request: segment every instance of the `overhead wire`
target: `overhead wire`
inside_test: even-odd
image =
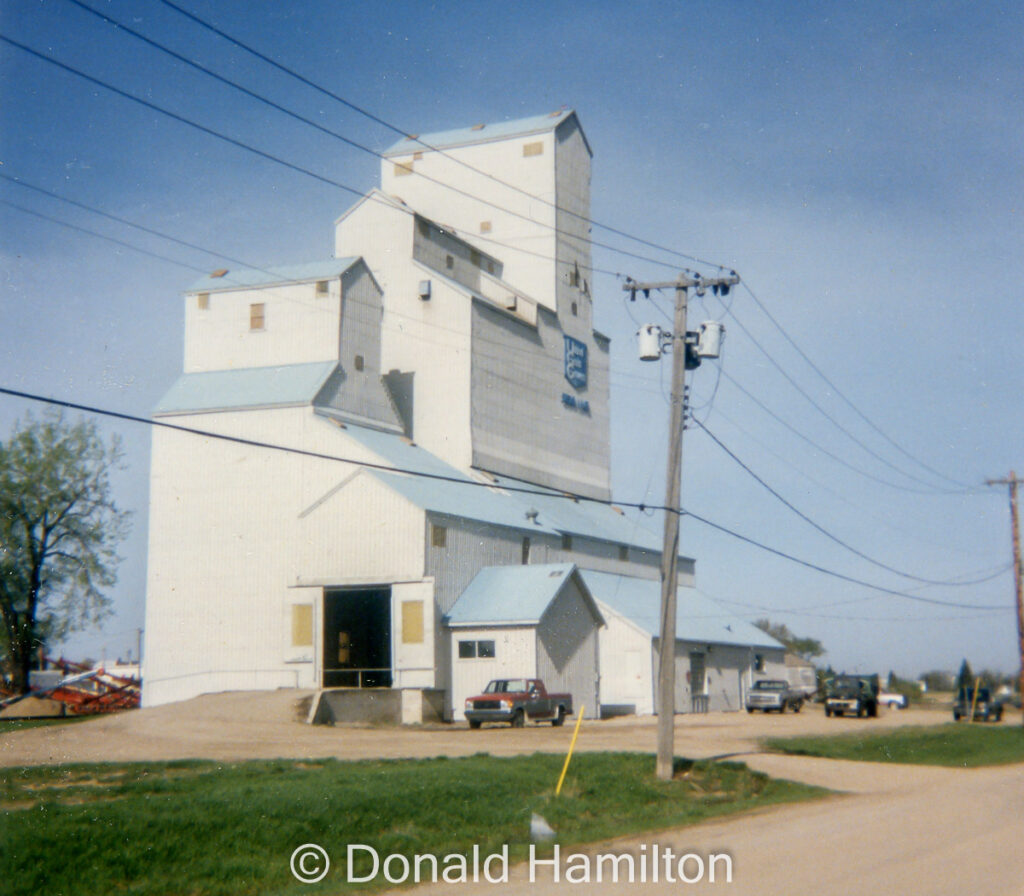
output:
[[[326,128],[311,120],[303,117],[239,84],[228,79],[168,48],[124,24],[90,7],[79,0],[67,0],[83,10],[101,19],[116,28],[123,31],[155,48],[192,67],[262,102],[306,124],[345,142],[349,145],[383,159],[384,155],[373,150],[336,132]],[[168,111],[160,108],[143,100],[96,79],[40,53],[7,38],[3,38],[8,42],[19,48],[89,80],[124,97],[146,105],[155,110],[168,115],[184,123],[200,129],[213,136],[227,140],[235,145],[261,155],[265,158],[286,165],[294,170],[317,178],[356,195],[362,195],[359,191],[333,180],[329,179],[276,157],[226,136]],[[313,87],[326,93],[333,98],[349,106],[357,111],[386,126],[410,139],[416,139],[403,130],[387,123],[361,108],[356,106],[315,84],[260,53],[252,48],[242,44],[229,35],[174,4],[161,0],[167,5],[204,27],[209,29],[268,63],[283,70],[291,76],[296,77]],[[746,334],[797,390],[817,409],[858,445],[878,460],[901,474],[929,487],[934,489],[933,485],[912,475],[890,463],[868,447],[837,422],[816,402],[788,376],[763,348],[737,318],[737,323]],[[814,370],[862,417],[903,453],[912,459],[916,460],[887,436],[874,424],[869,420],[843,395],[839,391],[823,373],[795,343],[771,315],[746,283],[744,284],[754,300],[772,322]],[[650,242],[614,228],[609,228],[595,221],[595,226],[602,226],[620,235],[646,244],[661,251],[667,251],[696,262],[710,265],[723,269],[721,265],[694,257]],[[606,244],[593,242],[592,244],[611,251],[618,252],[637,258],[668,267],[675,267],[658,259],[654,259],[614,247]],[[453,186],[421,173],[423,177],[444,187],[466,195],[472,195]],[[489,202],[481,197],[473,196],[472,197],[514,215],[518,213],[504,207]],[[516,251],[527,251],[516,247],[510,247],[496,240],[481,237],[484,241],[503,245]],[[512,189],[516,189],[527,195],[532,195],[511,184],[507,184],[499,179],[494,178]],[[592,268],[596,272],[617,276],[617,272]],[[574,234],[563,234],[574,239],[582,239]],[[922,464],[928,470],[941,476],[937,472]],[[556,227],[552,228],[557,232],[565,233]],[[960,485],[964,484],[950,480],[946,477],[941,477]],[[563,260],[554,258],[557,264]],[[717,393],[717,381],[715,391]],[[951,493],[947,490],[939,490]],[[583,218],[576,213],[577,217]],[[731,307],[726,310],[731,311]]]
[[[222,133],[132,94],[0,33],[0,40],[30,55],[126,99],[252,154],[360,198],[367,198],[402,212],[414,218],[417,213],[403,204],[369,194],[334,179],[318,173]],[[568,265],[568,260],[520,247],[512,246],[505,242],[481,235],[474,235],[475,239],[491,244],[499,245],[525,255]],[[590,266],[593,272],[616,277],[622,276],[619,272]]]
[[[744,282],[743,287],[758,307],[790,345],[811,368],[826,384],[837,395],[867,424],[893,447],[906,457],[934,475],[952,484],[965,488],[971,488],[966,484],[943,474],[903,448],[860,410],[811,359],[775,318],[749,285]]]
[[[862,559],[879,568],[910,580],[931,585],[955,586],[962,587],[977,584],[986,580],[962,581],[936,580],[922,577],[899,569],[876,559],[854,547],[846,541],[840,538],[800,510],[755,472],[711,431],[703,422],[693,419],[697,426],[729,457],[764,489],[797,516],[827,538]]]
[[[141,104],[168,116],[205,132],[220,139],[224,140],[237,146],[260,155],[269,160],[277,162],[286,166],[294,170],[335,186],[359,196],[363,195],[361,192],[335,181],[329,179],[322,176],[264,152],[227,136],[216,132],[210,129],[161,108],[153,104],[120,90],[81,72],[29,48],[22,44],[0,35],[0,39],[2,39],[6,42],[72,73],[84,78],[128,99]],[[623,506],[635,506],[642,509],[650,505],[640,504]],[[179,263],[161,256],[155,256],[172,263],[179,264]],[[618,272],[604,271],[597,272],[615,275]],[[39,214],[25,209],[18,209],[31,214]],[[115,242],[120,242],[111,238],[104,237]],[[900,470],[903,475],[907,475],[904,471]],[[495,239],[490,242],[498,242]],[[60,224],[58,220],[54,222]],[[129,248],[139,248],[130,246]]]
[[[269,65],[363,116],[429,151],[434,152],[459,165],[520,194],[547,205],[557,211],[576,218],[580,221],[654,249],[668,253],[697,264],[724,270],[723,265],[652,242],[581,214],[530,192],[517,185],[510,183],[420,139],[419,135],[410,133],[295,71],[229,34],[216,26],[169,0],[158,0],[164,5]]]
[[[81,0],[65,0],[129,35],[216,80],[275,110],[340,141],[353,148],[382,160],[387,160],[384,154],[295,112],[171,49],[125,24],[89,6]],[[434,177],[419,172],[420,177],[443,188],[530,223],[553,231],[563,237],[583,242],[632,258],[675,269],[679,266],[571,233],[553,224],[536,220],[528,215],[521,213]]]
[[[803,389],[751,332],[734,312],[733,318],[737,326],[769,362],[798,393],[814,407],[822,416],[851,441],[886,467],[915,482],[926,487],[932,492],[944,494],[962,494],[966,489],[955,489],[941,488],[903,469],[884,458],[845,427]]]
[[[139,98],[62,63],[48,56],[1,35],[0,38],[28,53],[99,85],[123,97],[134,101],[171,117],[180,122],[199,129],[209,135],[226,141],[240,148],[246,149],[269,160],[282,164],[296,171],[318,179],[352,194],[362,197],[362,193],[354,188],[306,169],[227,136]],[[305,123],[345,142],[365,152],[384,158],[382,154],[376,152],[361,144],[303,117],[208,69],[165,47],[123,24],[77,0],[67,0],[80,8],[156,48],[220,81],[225,83]],[[742,323],[736,318],[737,324],[741,329],[800,394],[831,422],[860,447],[872,456],[895,471],[934,490],[945,493],[957,493],[946,489],[936,489],[934,485],[908,473],[885,459],[871,449],[839,423],[813,399],[785,372]],[[600,243],[593,243],[594,245],[669,267],[674,266],[660,260],[649,258]],[[540,254],[517,247],[513,247],[492,238],[480,237],[486,242],[502,245],[510,249],[532,255]],[[445,187],[467,195],[464,191],[424,175],[428,179]],[[618,272],[593,268],[594,272],[618,276]],[[768,313],[754,293],[747,287],[748,291],[766,314]],[[543,256],[558,263],[565,263],[562,259]],[[781,330],[775,318],[770,318],[775,325]],[[497,206],[512,214],[516,213],[503,207]],[[831,384],[816,367],[817,372]],[[575,235],[569,235],[576,239],[581,239]],[[801,351],[801,355],[806,358],[806,354]],[[788,334],[783,334],[791,341]]]
[[[1009,605],[983,605],[941,600],[881,586],[835,571],[771,547],[682,507],[676,508],[644,502],[624,501],[600,498],[562,489],[543,490],[539,488],[518,486],[504,480],[484,481],[366,461],[190,427],[113,410],[0,386],[1,395],[139,424],[255,448],[275,451],[310,458],[343,463],[362,468],[473,487],[505,490],[511,493],[533,495],[618,508],[629,507],[643,512],[649,509],[674,513],[691,518],[708,527],[779,557],[837,579],[885,594],[927,604],[976,610],[1011,611],[1016,609]]]

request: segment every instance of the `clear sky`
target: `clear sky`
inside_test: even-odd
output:
[[[364,3],[174,0],[184,8],[406,132],[421,133],[574,107],[595,153],[592,198],[594,221],[738,271],[751,290],[691,302],[691,321],[721,319],[728,330],[721,365],[706,364],[691,377],[696,417],[747,466],[808,518],[876,564],[837,544],[784,506],[696,426],[686,432],[683,506],[721,526],[843,575],[961,607],[940,606],[880,593],[797,565],[685,517],[681,550],[697,559],[699,589],[747,618],[766,616],[823,642],[835,667],[915,675],[931,668],[1018,668],[1006,490],[983,482],[1024,468],[1022,252],[1024,12],[1018,3],[589,2]],[[208,250],[191,250],[0,178],[0,385],[146,416],[182,369],[182,291],[226,257],[258,266],[328,257],[333,222],[355,196],[119,97],[6,43],[0,43],[0,173]],[[378,160],[230,89],[63,0],[22,0],[0,8],[0,34],[246,145],[364,193],[378,183]],[[637,362],[633,335],[639,322],[668,323],[671,295],[626,304],[619,278],[595,275],[596,325],[613,339],[613,485],[618,499],[662,503],[669,365]],[[284,76],[156,0],[82,0],[98,10],[245,87],[378,151],[394,142],[397,133]],[[65,645],[72,655],[126,655],[143,623],[149,434],[145,426],[100,420],[102,431],[123,435],[127,465],[116,482],[120,503],[136,512],[110,620]],[[682,266],[715,270],[595,229],[594,238],[647,256],[647,260],[595,249],[595,267],[645,280],[673,278]],[[32,408],[28,402],[0,396],[0,432]],[[764,314],[754,296],[832,384],[824,381]],[[958,587],[921,583],[982,578],[1003,571],[982,584]],[[62,225],[105,234],[170,262]]]

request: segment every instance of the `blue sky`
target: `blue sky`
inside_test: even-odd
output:
[[[387,121],[417,133],[542,113],[565,105],[577,110],[594,154],[593,218],[682,253],[734,267],[795,343],[885,436],[868,424],[807,365],[745,291],[692,303],[691,320],[722,319],[728,330],[722,366],[704,365],[691,379],[697,418],[768,484],[829,532],[879,562],[927,579],[976,578],[1010,563],[1006,490],[983,487],[984,479],[1024,471],[1021,253],[1024,13],[1011,3],[276,3],[179,0],[182,6]],[[174,265],[0,204],[0,385],[146,416],[181,369],[183,289],[226,256],[257,264],[299,262],[331,254],[331,223],[354,197],[120,98],[6,44],[0,44],[0,173],[211,250],[208,255],[146,235],[0,179],[0,200],[177,260]],[[823,641],[834,666],[914,674],[935,667],[1017,668],[1014,614],[935,606],[881,594],[813,572],[686,519],[682,549],[697,558],[699,588],[748,618],[765,615]],[[64,0],[26,0],[0,10],[2,34],[181,115],[362,192],[377,184],[378,160],[287,118],[166,57]],[[829,540],[780,504],[696,427],[685,443],[683,501],[688,510],[838,573],[920,596],[970,605],[1012,605],[1010,571],[976,587],[928,587],[880,569]],[[597,326],[612,337],[614,493],[622,500],[662,501],[669,370],[636,362],[633,334],[641,322],[665,323],[669,297],[627,305],[615,276],[595,277]],[[86,0],[104,13],[269,98],[379,151],[397,135],[271,69],[154,0]],[[134,647],[144,599],[149,435],[144,427],[101,421],[103,431],[123,434],[128,465],[116,482],[120,501],[137,513],[114,596],[117,613],[102,629],[76,636],[68,650],[113,656]],[[595,266],[644,280],[669,279],[688,261],[594,230],[595,236],[668,265],[595,250]],[[0,397],[0,431],[6,432],[30,405]],[[835,421],[831,423],[772,365],[747,334]]]

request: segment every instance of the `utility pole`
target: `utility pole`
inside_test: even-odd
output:
[[[1018,510],[1018,485],[1022,482],[1012,470],[1008,478],[999,480],[987,480],[986,485],[1007,485],[1009,489],[1013,560],[1015,583],[1019,651],[1021,664],[1019,681],[1020,693],[1024,696],[1024,586],[1021,581],[1024,574],[1022,567]]]
[[[634,296],[637,290],[649,295],[650,290],[673,288],[675,292],[674,329],[666,344],[671,346],[673,358],[664,532],[661,566],[661,596],[658,683],[658,725],[656,775],[661,780],[672,780],[674,764],[675,662],[679,537],[683,432],[685,427],[686,399],[685,375],[690,347],[694,345],[698,334],[687,333],[688,289],[695,287],[701,296],[706,288],[726,291],[739,282],[739,277],[733,273],[728,277],[704,279],[698,276],[691,277],[681,274],[677,281],[657,283],[639,283],[629,280],[623,287]],[[699,362],[695,350],[691,356],[691,366],[695,367]]]

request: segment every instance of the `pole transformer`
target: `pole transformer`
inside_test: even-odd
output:
[[[678,575],[679,529],[681,510],[681,481],[683,434],[685,426],[685,377],[688,347],[691,343],[687,329],[688,289],[696,287],[699,295],[707,288],[726,290],[740,281],[734,273],[727,277],[705,278],[682,275],[676,281],[653,283],[626,282],[623,289],[632,293],[671,288],[675,290],[674,328],[668,342],[672,349],[673,361],[670,414],[663,550],[661,560],[661,594],[658,681],[658,724],[656,774],[660,780],[672,780],[674,765],[675,659]]]

